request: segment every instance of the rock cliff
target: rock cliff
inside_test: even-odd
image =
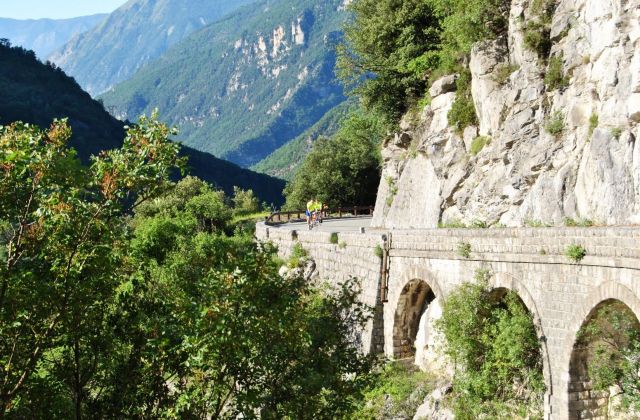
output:
[[[385,143],[382,153],[384,165],[373,225],[389,228],[424,228],[453,223],[516,226],[536,224],[561,224],[567,219],[592,221],[598,224],[619,225],[640,223],[640,147],[636,141],[640,135],[640,0],[559,0],[549,12],[546,34],[549,44],[543,55],[531,47],[531,22],[536,22],[536,0],[512,0],[508,32],[502,39],[478,44],[472,50],[469,63],[472,79],[471,88],[478,124],[461,132],[449,126],[447,116],[456,97],[456,74],[435,81],[430,90],[431,104],[411,117],[407,115],[401,124],[401,131]]]

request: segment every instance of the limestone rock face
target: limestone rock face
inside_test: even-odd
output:
[[[586,219],[607,225],[640,223],[640,146],[636,140],[640,137],[640,0],[560,0],[553,16],[551,27],[551,57],[560,58],[567,86],[553,89],[545,84],[544,75],[549,71],[547,61],[525,46],[523,22],[531,18],[530,0],[512,0],[508,33],[503,40],[480,43],[473,48],[469,65],[472,76],[472,94],[478,117],[478,127],[469,127],[460,134],[448,125],[447,115],[455,99],[455,74],[435,82],[430,90],[433,102],[423,110],[416,124],[401,123],[403,132],[385,144],[382,153],[384,164],[373,225],[388,228],[429,228],[452,221],[520,226],[532,221],[560,225],[565,218]],[[555,118],[561,122],[562,132],[551,135],[545,128]],[[471,147],[477,136],[483,136],[487,144],[474,156]]]

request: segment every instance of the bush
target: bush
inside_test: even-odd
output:
[[[333,231],[330,235],[330,243],[333,244],[338,244],[339,240],[338,233],[334,232]]]
[[[565,251],[565,256],[571,260],[577,263],[578,263],[585,257],[587,253],[585,249],[580,245],[576,244],[572,244],[567,247]]]
[[[546,87],[550,91],[555,89],[564,88],[568,86],[569,82],[568,78],[564,76],[563,67],[563,56],[559,55],[550,58],[548,67],[547,72],[544,79]]]
[[[493,80],[497,83],[502,85],[506,83],[510,76],[512,74],[520,68],[520,66],[513,64],[505,63],[498,66],[493,75]]]
[[[491,143],[491,138],[487,136],[479,136],[474,139],[471,144],[470,149],[470,153],[475,156],[476,155],[487,145]]]
[[[556,136],[560,135],[564,129],[564,114],[560,111],[555,111],[549,119],[545,125],[545,130],[550,134]]]
[[[577,347],[581,348],[586,350],[587,367],[590,378],[593,382],[594,389],[608,392],[610,387],[617,386],[622,393],[622,407],[627,413],[630,409],[640,412],[640,324],[635,316],[626,305],[620,302],[608,302],[598,309],[592,317],[581,329],[578,334]]]
[[[599,118],[597,114],[593,113],[590,117],[589,122],[589,137],[591,138],[595,129],[598,127],[599,122]]]
[[[462,242],[457,245],[457,255],[467,259],[470,258],[471,252],[472,249],[470,244],[465,242]]]
[[[444,300],[442,318],[436,322],[436,327],[445,337],[445,352],[454,364],[455,369],[452,400],[454,413],[459,419],[542,417],[544,382],[540,346],[532,316],[515,293],[507,292],[500,300],[493,294],[488,284],[490,273],[486,270],[478,270],[475,283],[466,282],[457,288]]]
[[[539,58],[547,58],[551,49],[550,30],[548,25],[545,21],[531,20],[526,23],[524,27],[524,43],[526,47],[535,52]]]
[[[236,186],[234,187],[233,208],[233,213],[237,216],[241,215],[245,215],[257,213],[260,209],[260,204],[258,198],[254,194],[253,190],[244,190]]]
[[[618,127],[615,127],[610,130],[611,135],[617,140],[618,139],[619,139],[622,133],[622,129]]]
[[[466,127],[479,124],[478,123],[476,111],[471,92],[471,74],[469,70],[464,70],[460,75],[456,82],[457,90],[456,97],[451,109],[448,114],[448,122],[450,126],[455,128],[455,129],[460,135]]]
[[[380,245],[376,245],[376,246],[374,249],[374,255],[381,259],[383,258],[383,249]]]
[[[594,225],[593,221],[589,219],[574,219],[566,217],[565,217],[563,221],[565,226],[570,227],[590,227]]]
[[[355,419],[376,419],[399,418],[411,418],[419,405],[423,402],[425,397],[435,389],[435,381],[432,375],[421,371],[414,366],[398,362],[387,363],[379,374],[376,384],[365,392],[365,397],[360,409],[351,417]]]
[[[287,262],[287,266],[290,268],[295,268],[300,267],[302,263],[308,256],[308,251],[304,249],[302,245],[298,241],[293,246],[291,254]]]

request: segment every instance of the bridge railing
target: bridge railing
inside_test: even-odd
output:
[[[374,206],[345,206],[343,207],[331,208],[323,210],[323,219],[327,220],[332,219],[337,219],[349,217],[354,217],[368,215],[372,215],[374,210]],[[306,220],[305,215],[305,210],[298,210],[294,211],[273,212],[270,216],[266,217],[265,222],[268,225],[276,225],[278,224]]]

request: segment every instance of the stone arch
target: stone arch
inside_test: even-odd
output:
[[[551,366],[546,336],[542,324],[542,319],[534,299],[524,283],[509,273],[499,272],[493,274],[489,283],[490,287],[497,293],[504,293],[508,290],[512,291],[517,294],[520,299],[527,309],[532,315],[540,347],[543,364],[543,373],[546,389],[544,400],[544,406],[545,418],[549,418],[551,411],[551,397],[553,393]]]
[[[587,412],[595,415],[604,405],[603,400],[606,396],[592,390],[585,369],[584,352],[577,347],[577,336],[582,326],[587,324],[602,306],[610,302],[618,302],[624,304],[635,316],[640,323],[640,298],[629,288],[612,280],[602,284],[593,291],[578,308],[569,325],[569,332],[562,349],[562,357],[563,387],[566,394],[566,403],[562,410],[569,419],[577,419]]]
[[[422,316],[430,305],[437,299],[442,299],[442,289],[433,276],[428,270],[414,267],[408,270],[400,277],[400,281],[395,283],[395,287],[391,290],[390,299],[395,304],[385,317],[389,322],[391,328],[389,332],[391,345],[387,350],[387,354],[397,359],[403,359],[416,356],[415,344]]]

